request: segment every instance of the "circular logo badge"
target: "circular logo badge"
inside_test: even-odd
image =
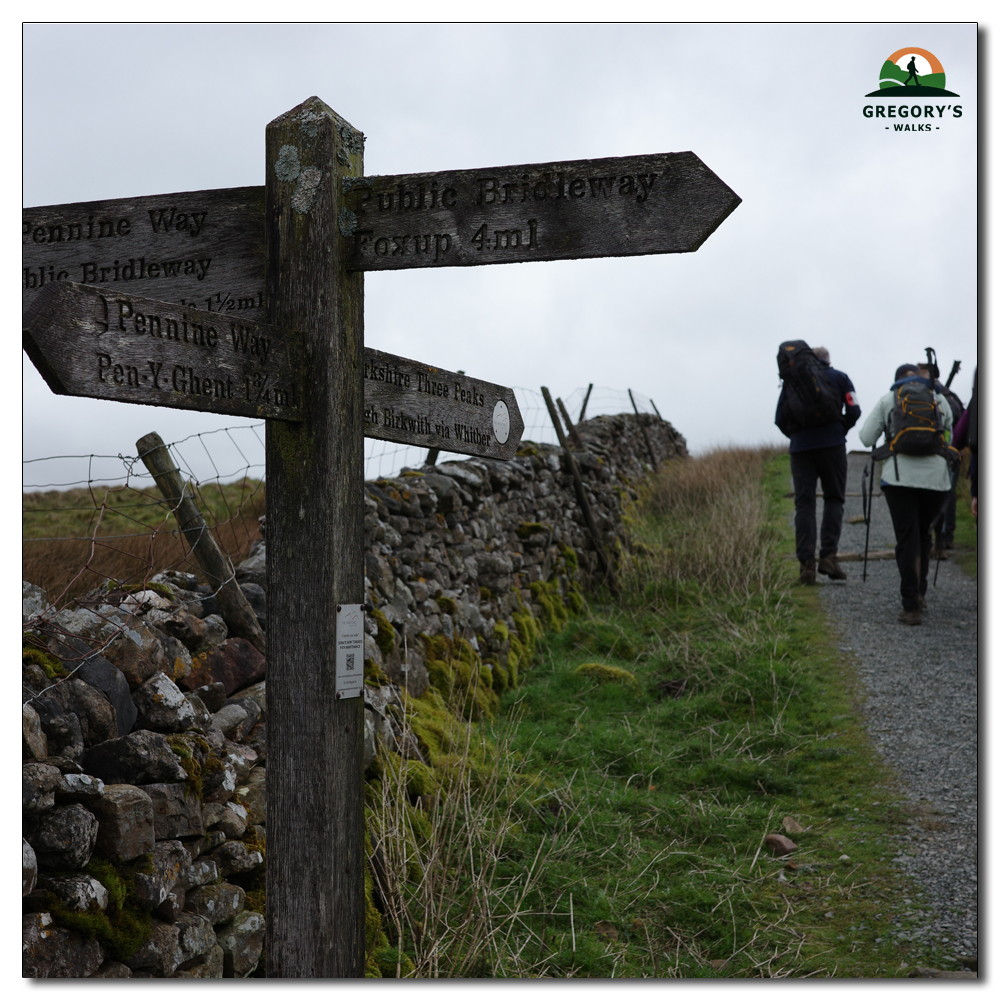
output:
[[[495,436],[499,444],[505,444],[509,438],[510,428],[510,417],[507,405],[501,400],[496,403],[493,413],[493,428]]]

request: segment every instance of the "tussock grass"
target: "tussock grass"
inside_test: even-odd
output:
[[[767,596],[778,580],[772,556],[782,532],[771,521],[764,477],[765,466],[777,454],[771,449],[727,449],[716,450],[699,459],[667,463],[643,488],[637,517],[631,521],[633,536],[638,543],[638,556],[629,559],[623,577],[631,587],[632,598],[650,585],[696,593],[699,589],[734,597]]]
[[[516,715],[494,728],[465,725],[466,742],[446,765],[434,769],[434,788],[415,788],[407,761],[380,749],[378,794],[368,827],[383,863],[383,928],[389,942],[374,953],[384,978],[543,977],[552,974],[535,924],[540,914],[539,882],[544,868],[571,858],[579,837],[580,816],[558,818],[569,793],[557,783],[523,772],[509,742],[518,722]],[[526,854],[522,836],[524,828],[540,821],[552,831]],[[405,714],[402,729],[412,732]],[[558,897],[549,905],[560,906]]]

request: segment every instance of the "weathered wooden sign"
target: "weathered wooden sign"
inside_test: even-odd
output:
[[[742,200],[692,152],[673,153],[500,167],[436,173],[343,179],[346,211],[342,210],[337,225],[348,242],[348,268],[355,270],[382,270],[421,267],[461,266],[580,258],[690,252],[697,249]]]
[[[418,174],[343,178],[345,204],[337,223],[346,244],[350,270],[381,270],[687,252],[696,250],[740,202],[740,198],[692,152],[673,153]],[[264,187],[241,187],[31,208],[22,213],[22,284],[24,308],[49,283],[66,280],[172,301],[201,310],[264,316]]]
[[[105,288],[108,293],[141,295],[204,310],[264,320],[264,186],[187,192],[23,209],[22,216],[22,275],[23,309],[27,307],[38,292],[52,282],[67,280]]]
[[[23,347],[54,393],[244,416],[302,420],[304,393],[310,390],[301,359],[301,336],[244,317],[208,312],[63,280],[45,287],[23,316]],[[365,347],[364,352],[365,437],[503,460],[513,457],[523,432],[523,421],[512,389]]]
[[[512,389],[365,347],[364,374],[365,436],[441,450],[505,460],[513,457],[520,442],[524,424]]]
[[[741,200],[692,152],[385,177],[363,177],[364,136],[314,96],[266,126],[266,187],[228,189],[28,209],[22,215],[24,347],[54,392],[267,418],[268,758],[267,974],[271,978],[364,976],[365,963],[363,699],[355,697],[363,685],[363,436],[500,459],[513,457],[524,425],[511,390],[363,346],[363,271],[696,251]]]
[[[54,393],[244,416],[301,420],[304,388],[300,337],[234,314],[220,314],[63,280],[43,288],[23,315],[23,348]]]

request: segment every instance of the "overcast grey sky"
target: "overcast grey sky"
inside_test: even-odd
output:
[[[976,25],[857,25],[440,26],[436,25],[29,25],[24,32],[24,205],[29,206],[263,183],[265,124],[315,94],[366,134],[365,172],[374,175],[693,149],[744,201],[695,254],[377,273],[365,276],[367,345],[511,386],[547,386],[564,397],[589,382],[650,395],[697,452],[718,444],[784,441],[772,422],[778,389],[775,355],[781,340],[799,338],[829,347],[834,365],[852,377],[864,412],[886,391],[896,366],[936,347],[944,371],[961,358],[955,389],[967,401],[977,357]],[[154,428],[168,440],[241,420],[55,396],[24,361],[24,456],[133,452],[136,438]],[[934,131],[897,133],[861,113],[887,55],[909,44],[930,50],[940,59],[963,115],[941,119]]]

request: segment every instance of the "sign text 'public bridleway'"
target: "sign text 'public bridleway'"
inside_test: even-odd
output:
[[[489,264],[695,251],[742,200],[692,152],[674,153],[421,174],[344,178],[346,205],[337,221],[351,270],[377,270]],[[22,275],[23,309],[46,284],[67,280],[180,303],[191,308],[264,318],[264,187],[242,187],[23,209],[22,216]]]
[[[66,280],[102,287],[108,292],[141,295],[202,310],[244,316],[257,321],[264,320],[264,186],[189,192],[22,209],[22,309],[26,309],[37,293],[49,283]]]
[[[24,315],[23,347],[54,393],[206,411],[233,415],[301,420],[303,397],[310,385],[302,365],[300,336],[239,316],[203,311],[62,280],[43,289]],[[365,347],[364,386],[366,437],[503,460],[514,457],[524,424],[512,389]]]
[[[356,270],[379,270],[695,252],[742,200],[692,152],[673,153],[420,174],[344,178],[345,204],[337,223],[348,243],[348,268]]]

